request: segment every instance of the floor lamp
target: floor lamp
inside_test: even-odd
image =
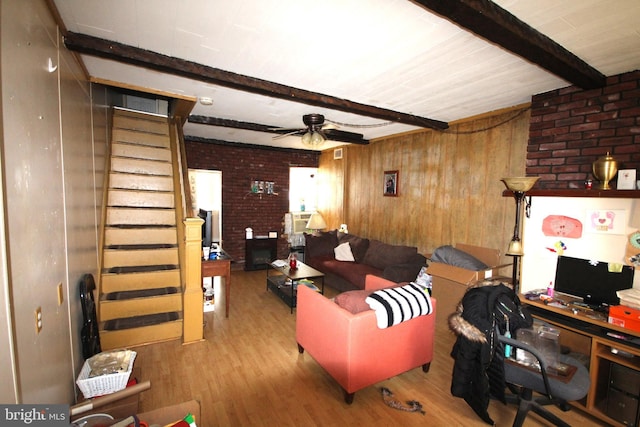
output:
[[[525,197],[525,193],[530,190],[540,177],[511,177],[501,179],[508,190],[513,192],[516,205],[515,223],[513,235],[508,248],[506,255],[513,256],[513,264],[512,283],[515,293],[519,294],[519,266],[520,258],[524,255],[523,248],[520,237],[520,223],[522,204]],[[531,206],[529,201],[526,206]]]

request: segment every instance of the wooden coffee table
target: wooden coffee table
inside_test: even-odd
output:
[[[297,270],[291,270],[288,264],[282,266],[278,266],[276,261],[270,263],[267,272],[266,288],[281,298],[290,308],[292,314],[294,306],[296,308],[297,286],[308,286],[313,288],[323,294],[324,292],[324,273],[317,270],[299,261],[297,261]],[[312,285],[304,284],[306,280],[313,281]],[[322,281],[319,288],[317,281]]]

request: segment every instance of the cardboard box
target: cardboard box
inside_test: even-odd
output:
[[[612,306],[609,309],[609,313],[608,322],[615,325],[638,332],[640,332],[640,310],[622,305]]]
[[[464,244],[455,244],[456,248],[473,256],[491,268],[480,271],[474,271],[442,263],[434,262],[428,262],[427,273],[432,276],[432,288],[433,296],[438,300],[438,314],[436,322],[438,328],[448,328],[448,318],[451,313],[455,312],[458,305],[469,285],[481,280],[492,278],[499,278],[509,282],[512,280],[500,276],[500,270],[512,264],[500,264],[500,250]]]
[[[498,271],[503,268],[511,265],[510,263],[500,265],[500,250],[464,244],[458,244],[454,247],[473,256],[491,268],[485,270],[475,271],[466,269],[446,264],[435,262],[429,263],[428,272],[431,276],[444,278],[459,283],[468,285],[477,281],[491,278],[499,275]]]

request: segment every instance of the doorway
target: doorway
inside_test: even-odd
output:
[[[200,211],[210,211],[211,227],[211,235],[209,236],[221,249],[223,240],[222,231],[222,172],[218,171],[197,169],[188,169],[188,176],[192,202],[191,208],[193,217],[197,217]],[[204,310],[206,312],[214,311],[216,305],[215,303],[222,290],[221,281],[221,277],[202,277],[203,282],[202,285],[205,297]]]
[[[221,246],[223,240],[222,231],[222,172],[218,171],[197,169],[189,169],[188,173],[192,202],[192,216],[197,217],[200,209],[214,212],[213,217],[219,219],[212,224],[212,233]]]

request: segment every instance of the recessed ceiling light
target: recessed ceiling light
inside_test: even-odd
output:
[[[204,105],[208,106],[213,104],[213,99],[210,97],[200,97],[200,102],[203,106]]]

